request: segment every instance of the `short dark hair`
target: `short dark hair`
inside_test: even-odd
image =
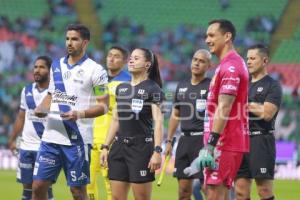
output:
[[[119,50],[123,56],[123,59],[126,60],[128,59],[128,51],[124,48],[120,46],[116,46],[118,45],[114,46],[111,46],[109,49],[109,51],[113,49]]]
[[[69,26],[68,24],[67,31],[71,31],[72,30],[76,31],[80,33],[82,39],[89,40],[90,40],[90,33],[89,29],[85,26],[81,24],[70,24]]]
[[[263,44],[256,44],[251,46],[247,49],[249,50],[253,50],[257,49],[259,53],[266,55],[268,58],[270,53],[269,50],[269,48]]]
[[[38,57],[35,59],[35,61],[40,60],[44,60],[46,64],[46,65],[48,68],[49,70],[51,67],[52,63],[52,59],[48,56],[43,55]]]
[[[209,25],[216,23],[219,23],[219,27],[223,33],[230,32],[232,35],[232,40],[233,42],[236,36],[236,30],[232,22],[228,20],[224,19],[216,19],[211,21],[210,20]]]

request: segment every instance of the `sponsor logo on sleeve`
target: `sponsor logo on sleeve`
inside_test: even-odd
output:
[[[27,91],[26,96],[32,96],[34,95],[30,92],[28,92]]]
[[[222,88],[226,90],[228,90],[237,91],[237,87],[233,85],[227,84],[229,85],[223,85]]]
[[[54,73],[60,73],[61,72],[59,68],[55,68]]]
[[[235,71],[235,67],[234,66],[230,66],[229,68],[228,66],[228,70],[232,73],[236,72]]]

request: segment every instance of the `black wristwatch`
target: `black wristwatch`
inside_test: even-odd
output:
[[[109,145],[102,144],[100,147],[100,150],[107,149],[105,150],[109,150]]]
[[[159,146],[155,146],[154,148],[154,152],[159,153],[163,152],[162,151],[162,148]]]

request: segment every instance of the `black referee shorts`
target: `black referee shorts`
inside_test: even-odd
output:
[[[133,183],[142,183],[151,182],[155,180],[155,174],[151,172],[148,168],[148,164],[151,158],[153,151],[154,145],[152,141],[144,142],[146,141],[141,141],[137,143],[131,144],[127,144],[122,141],[115,141],[112,146],[109,153],[108,158],[108,176],[110,180],[114,180]]]
[[[203,179],[203,174],[202,172],[189,177],[183,173],[183,170],[187,167],[189,167],[193,160],[197,158],[200,150],[203,146],[203,135],[198,135],[194,136],[182,136],[180,137],[176,151],[175,162],[175,166],[174,173],[173,175],[179,179],[191,179],[198,178]]]
[[[267,135],[262,135],[250,136],[250,152],[245,154],[242,161],[240,168],[237,175],[237,178],[266,179],[274,179],[274,174],[276,154],[275,138],[273,134],[265,134]]]

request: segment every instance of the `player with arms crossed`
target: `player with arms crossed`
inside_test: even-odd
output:
[[[128,64],[128,69],[132,76],[131,83],[123,83],[118,86],[116,90],[116,98],[117,104],[109,132],[104,145],[102,145],[101,160],[102,165],[106,165],[108,159],[108,172],[112,190],[112,200],[126,200],[131,185],[135,199],[142,200],[151,200],[152,181],[154,181],[155,170],[159,169],[161,164],[161,145],[163,130],[163,115],[161,110],[161,106],[163,99],[163,94],[161,89],[162,85],[157,58],[150,50],[142,48],[137,48],[131,54]],[[109,145],[114,141],[108,155]]]
[[[107,80],[107,74],[103,67],[89,58],[86,53],[86,49],[90,39],[90,33],[88,28],[83,25],[76,24],[67,26],[66,39],[67,56],[53,62],[50,74],[50,81],[48,94],[40,105],[35,110],[36,115],[42,117],[48,115],[48,119],[42,139],[41,145],[37,156],[34,173],[33,190],[33,200],[43,200],[47,198],[46,192],[51,184],[56,181],[62,167],[63,169],[74,200],[82,200],[87,199],[86,185],[89,183],[89,161],[93,130],[93,118],[107,113],[108,95],[103,93]]]
[[[106,63],[108,71],[108,89],[110,97],[109,102],[110,100],[108,113],[102,116],[96,118],[94,122],[94,130],[93,147],[91,151],[91,162],[90,167],[91,179],[91,183],[87,185],[87,191],[89,200],[99,200],[98,189],[97,178],[100,172],[104,179],[105,188],[107,200],[111,200],[111,190],[109,180],[107,176],[107,168],[101,167],[99,166],[100,160],[99,161],[101,151],[100,146],[105,143],[106,136],[108,132],[112,117],[112,111],[114,108],[116,103],[115,100],[115,92],[116,88],[119,84],[123,82],[127,82],[131,80],[130,74],[124,70],[122,70],[126,63],[127,63],[128,53],[125,49],[119,46],[112,46],[109,50],[106,59]]]
[[[220,63],[216,70],[210,85],[207,103],[208,124],[205,127],[205,134],[208,134],[205,142],[207,142],[204,148],[200,150],[198,159],[199,161],[199,168],[205,167],[204,172],[204,179],[206,187],[206,199],[211,200],[220,200],[229,199],[229,188],[231,187],[241,162],[244,152],[249,152],[248,118],[247,117],[248,85],[249,77],[247,68],[243,60],[234,49],[233,43],[236,33],[234,25],[230,21],[223,19],[211,21],[207,30],[206,41],[211,53],[215,54],[219,58]]]
[[[19,153],[19,161],[18,166],[17,181],[23,184],[23,189],[22,200],[32,200],[32,193],[33,171],[36,158],[38,150],[40,145],[46,119],[42,118],[37,118],[33,112],[37,105],[39,105],[48,92],[50,70],[52,61],[50,57],[44,56],[39,56],[34,63],[33,75],[34,79],[34,83],[29,84],[23,88],[21,95],[21,102],[19,111],[11,134],[8,143],[9,148],[14,152],[16,151],[16,146],[15,142],[18,135],[22,132],[22,136]],[[54,199],[51,186],[48,190],[48,199]]]
[[[191,78],[180,82],[177,87],[174,100],[172,111],[169,122],[167,141],[165,153],[167,157],[172,151],[172,140],[180,121],[182,135],[179,140],[176,151],[174,176],[177,177],[179,186],[178,190],[179,200],[191,200],[193,179],[198,178],[203,180],[203,173],[201,172],[192,176],[185,175],[183,171],[186,167],[190,166],[192,161],[197,158],[199,150],[203,147],[204,116],[206,105],[207,94],[210,82],[210,78],[205,78],[205,74],[210,65],[211,54],[207,50],[201,49],[196,51],[192,58],[191,67]]]
[[[270,77],[267,72],[267,66],[269,62],[269,49],[260,43],[249,48],[247,54],[247,60],[248,68],[252,78],[249,89],[249,117],[250,139],[250,152],[245,154],[235,182],[235,195],[237,200],[243,200],[250,199],[251,187],[252,179],[255,179],[257,189],[260,199],[265,200],[271,200],[275,199],[273,191],[273,184],[276,152],[274,132],[275,130],[275,122],[281,102],[282,94],[282,90],[279,82]]]

